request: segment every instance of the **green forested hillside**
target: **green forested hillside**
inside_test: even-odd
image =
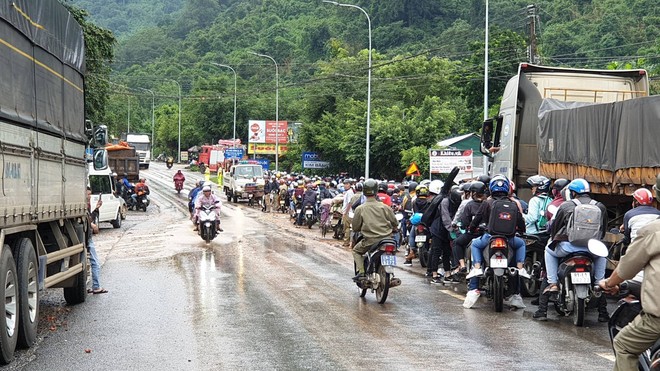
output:
[[[364,164],[368,42],[367,19],[361,11],[310,0],[118,0],[106,1],[76,0],[71,2],[88,10],[94,23],[112,29],[119,37],[113,65],[112,91],[104,119],[115,135],[127,130],[129,116],[132,130],[151,132],[151,94],[143,89],[154,91],[156,110],[156,145],[159,152],[173,153],[177,146],[178,82],[182,89],[182,148],[233,136],[233,76],[230,70],[212,65],[212,61],[232,66],[237,71],[237,126],[239,137],[246,141],[248,119],[275,119],[275,70],[272,61],[254,56],[250,52],[266,53],[276,59],[279,69],[279,119],[303,123],[299,143],[279,162],[290,170],[300,166],[300,152],[313,150],[332,160],[333,171],[363,172]],[[483,115],[483,49],[485,4],[484,0],[399,0],[395,1],[355,0],[371,16],[373,61],[371,127],[371,168],[386,178],[400,177],[403,169],[414,159],[424,167],[427,149],[441,139],[478,129]],[[507,79],[516,72],[518,62],[528,60],[528,45],[531,39],[530,24],[534,24],[541,64],[597,68],[643,67],[656,76],[660,52],[660,11],[655,0],[539,0],[534,14],[527,8],[528,2],[516,0],[490,0],[489,106],[491,115],[497,112],[497,103]]]

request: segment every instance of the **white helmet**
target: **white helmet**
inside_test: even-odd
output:
[[[441,180],[434,180],[430,182],[428,186],[429,192],[437,195],[438,193],[439,195],[444,184]]]

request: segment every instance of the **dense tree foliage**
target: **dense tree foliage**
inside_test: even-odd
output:
[[[279,119],[303,123],[297,144],[292,144],[279,163],[287,170],[300,170],[300,153],[315,150],[332,163],[332,172],[348,171],[356,176],[364,172],[367,108],[368,36],[367,19],[360,10],[307,0],[114,0],[109,1],[75,0],[75,4],[89,10],[95,23],[113,30],[119,37],[112,81],[116,83],[105,111],[98,111],[115,136],[127,131],[129,118],[132,131],[151,132],[151,94],[143,89],[154,91],[156,151],[174,154],[178,140],[178,82],[182,90],[181,127],[182,148],[233,136],[233,74],[227,69],[212,65],[212,61],[232,66],[237,71],[237,136],[246,140],[248,119],[275,120],[275,67],[270,60],[249,54],[255,52],[272,56],[279,65]],[[428,170],[428,149],[442,139],[477,130],[483,115],[483,80],[485,0],[405,0],[393,1],[353,0],[369,14],[372,27],[372,94],[370,124],[370,166],[372,175],[398,179],[412,160],[424,171]],[[490,0],[489,81],[489,113],[494,114],[507,79],[515,73],[519,62],[528,60],[529,24],[536,18],[538,52],[543,64],[595,68],[647,68],[653,77],[660,72],[660,11],[653,0],[539,0],[534,18],[527,0]]]

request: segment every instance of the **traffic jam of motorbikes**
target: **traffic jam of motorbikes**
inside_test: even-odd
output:
[[[541,175],[530,176],[522,187],[531,190],[533,196],[527,202],[517,197],[517,185],[502,175],[485,176],[453,182],[459,168],[454,169],[445,180],[412,179],[399,182],[339,176],[311,176],[263,171],[257,175],[237,167],[235,177],[243,170],[248,183],[239,191],[231,189],[231,174],[226,175],[222,186],[200,180],[188,194],[190,216],[196,233],[208,243],[222,231],[220,188],[228,201],[268,213],[290,220],[291,228],[320,232],[319,239],[334,239],[354,256],[354,280],[360,298],[371,292],[382,305],[390,296],[390,289],[402,285],[396,269],[417,271],[425,276],[429,284],[449,287],[466,292],[463,307],[467,310],[483,310],[487,306],[497,312],[527,308],[521,297],[530,297],[537,308],[532,317],[533,321],[546,321],[553,313],[578,327],[598,321],[607,326],[614,350],[626,355],[626,365],[639,364],[640,369],[656,369],[660,363],[660,342],[651,330],[641,343],[640,337],[657,319],[642,309],[642,300],[657,303],[651,295],[642,293],[644,271],[654,273],[655,265],[627,262],[626,255],[640,259],[647,243],[643,227],[659,218],[660,211],[653,206],[655,197],[660,197],[660,176],[652,191],[642,187],[633,193],[633,204],[618,226],[613,227],[602,204],[591,198],[589,183],[582,179],[550,179]],[[185,178],[180,170],[173,177],[176,192],[180,191]],[[608,312],[608,300],[619,302],[612,313]],[[643,323],[633,319],[639,316],[647,316]],[[636,322],[637,330],[628,324]]]

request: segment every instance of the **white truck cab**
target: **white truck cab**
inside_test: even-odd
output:
[[[241,161],[230,167],[229,171],[224,173],[223,182],[223,186],[227,199],[236,203],[241,199],[246,199],[262,197],[264,190],[264,174],[262,166],[258,163],[249,161]]]
[[[103,170],[95,170],[91,162],[88,166],[88,183],[92,192],[90,203],[93,207],[101,197],[102,205],[99,211],[99,216],[95,223],[110,222],[114,228],[120,228],[122,223],[126,216],[127,208],[124,199],[118,196],[115,187],[115,182],[113,181],[111,168],[107,168]]]
[[[130,146],[135,148],[136,153],[139,157],[139,166],[148,169],[149,167],[151,155],[151,145],[149,136],[146,134],[126,134],[126,141]]]

